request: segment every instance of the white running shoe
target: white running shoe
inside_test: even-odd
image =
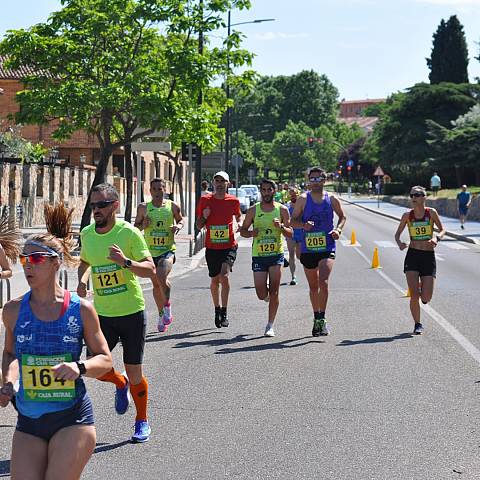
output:
[[[273,325],[268,323],[265,330],[264,336],[269,337],[274,337],[275,335],[275,333],[273,329]]]

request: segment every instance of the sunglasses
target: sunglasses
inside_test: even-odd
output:
[[[422,193],[412,193],[411,195],[410,193],[410,198],[415,198],[413,197],[417,198],[426,196]]]
[[[324,176],[321,176],[317,177],[310,177],[309,180],[310,182],[317,183],[324,181],[327,178]]]
[[[93,210],[96,208],[101,209],[105,208],[111,204],[115,202],[115,200],[106,200],[102,201],[96,202],[91,202],[89,205],[91,210]]]
[[[54,258],[59,256],[56,254],[44,252],[34,252],[30,254],[19,254],[20,265],[25,266],[27,262],[32,265],[36,265],[41,264],[45,262],[47,258]]]

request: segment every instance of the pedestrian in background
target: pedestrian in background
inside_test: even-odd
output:
[[[430,180],[430,186],[433,193],[433,197],[435,197],[437,196],[437,192],[440,190],[441,186],[441,179],[438,175],[437,172],[434,172],[433,175]]]
[[[464,225],[468,212],[468,210],[472,200],[471,193],[467,191],[467,186],[462,184],[461,191],[457,195],[457,205],[459,216],[461,229],[465,229]]]
[[[204,179],[201,183],[201,197],[202,197],[209,194],[208,187],[209,185],[207,181],[205,180]]]

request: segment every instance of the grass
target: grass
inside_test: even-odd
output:
[[[437,192],[437,198],[445,198],[456,199],[457,194],[462,190],[458,188],[456,189],[442,189]],[[474,196],[480,195],[480,186],[470,186],[466,189]],[[433,198],[432,192],[430,191],[429,190],[428,194],[430,198]]]

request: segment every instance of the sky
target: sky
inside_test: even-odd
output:
[[[457,15],[464,28],[468,44],[470,61],[469,70],[470,82],[480,75],[480,62],[474,58],[480,54],[480,0],[252,0],[252,8],[247,11],[232,11],[232,24],[260,19],[275,18],[272,22],[239,25],[233,28],[245,34],[244,47],[255,53],[253,68],[262,75],[290,75],[305,70],[313,70],[320,74],[325,74],[339,91],[340,98],[350,100],[382,98],[422,81],[428,81],[428,70],[425,58],[431,55],[432,37],[442,18],[446,20],[452,15]],[[0,37],[9,29],[24,28],[47,19],[49,13],[59,8],[60,2],[56,0],[0,0]],[[218,34],[226,35],[226,31]]]

